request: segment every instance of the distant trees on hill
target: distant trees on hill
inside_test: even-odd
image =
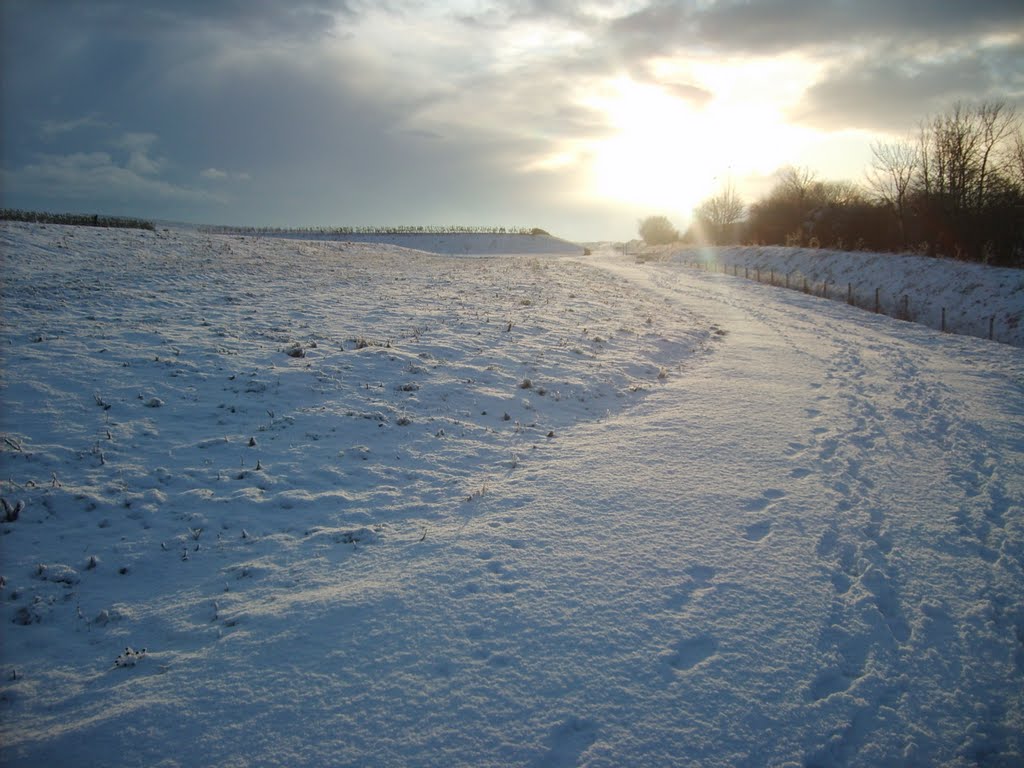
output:
[[[0,220],[36,223],[121,228],[132,228],[150,230],[155,230],[154,223],[136,218],[84,214],[39,212],[5,208],[0,210]]]
[[[899,142],[877,142],[871,146],[872,158],[863,183],[821,180],[809,169],[788,167],[779,171],[771,191],[745,209],[735,193],[728,189],[705,200],[694,210],[694,225],[683,239],[713,243],[741,242],[884,251],[914,251],[1006,266],[1024,267],[1024,129],[1020,115],[1002,102],[989,102],[971,108],[957,103],[948,113],[922,121],[916,136]]]

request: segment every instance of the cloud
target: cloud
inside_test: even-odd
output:
[[[1024,45],[1011,45],[951,55],[941,59],[923,61],[893,57],[886,59],[857,60],[829,69],[808,91],[790,115],[792,120],[827,130],[866,129],[899,132],[911,131],[921,119],[947,111],[956,101],[1004,100],[1024,106],[1024,75],[1019,68],[1014,74],[1012,62],[1024,61]]]
[[[973,0],[969,2],[936,2],[932,0],[856,0],[757,0],[719,0],[698,5],[670,2],[651,2],[633,12],[616,19],[608,27],[609,42],[619,42],[634,56],[676,52],[690,48],[722,52],[767,54],[800,49],[833,50],[884,40],[906,45],[925,41],[952,40],[989,33],[1020,32],[1024,25],[1019,0]]]
[[[4,171],[4,187],[10,193],[25,197],[56,194],[64,200],[99,202],[108,204],[129,199],[154,202],[181,201],[206,203],[223,202],[223,198],[203,190],[181,186],[142,174],[131,168],[117,164],[109,153],[91,152],[65,155],[39,155],[31,162],[13,171]]]
[[[691,84],[668,82],[661,82],[660,85],[664,91],[678,98],[691,103],[696,106],[701,107],[706,105],[712,100],[714,96],[712,92],[704,88]]]
[[[182,216],[208,221],[211,202],[234,221],[331,223],[439,217],[501,219],[568,207],[567,200],[583,198],[593,148],[621,129],[608,111],[594,107],[610,82],[656,86],[698,115],[781,114],[819,130],[890,130],[965,94],[1020,95],[1021,63],[1007,52],[1024,37],[1017,1],[973,0],[966,2],[863,0],[608,0],[453,0],[443,4],[409,0],[98,0],[55,7],[52,2],[0,2],[3,78],[0,94],[0,161],[18,183],[50,181],[57,196],[61,177],[75,190],[106,183],[129,201],[175,202]],[[737,74],[750,58],[792,64],[762,90]]]
[[[171,3],[160,0],[93,0],[89,3],[62,9],[80,24],[106,28],[119,35],[174,38],[185,32],[207,34],[227,31],[251,38],[312,40],[332,33],[338,19],[351,18],[355,13],[347,0],[181,0]]]
[[[128,152],[129,156],[127,168],[137,175],[152,175],[159,174],[166,160],[149,157],[151,148],[158,138],[156,134],[145,132],[129,132],[123,134],[115,141],[114,145]]]
[[[204,179],[217,182],[230,180],[235,181],[249,181],[251,178],[250,174],[245,172],[231,172],[219,169],[215,167],[210,167],[200,171],[199,176]]]
[[[43,120],[40,125],[40,134],[46,140],[52,140],[66,134],[74,132],[84,128],[101,128],[106,127],[104,123],[98,119],[97,114],[90,114],[79,118],[62,121],[54,120]]]

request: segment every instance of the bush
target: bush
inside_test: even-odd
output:
[[[647,245],[656,245],[669,244],[679,240],[679,233],[665,216],[651,216],[642,220],[639,224],[639,233]]]

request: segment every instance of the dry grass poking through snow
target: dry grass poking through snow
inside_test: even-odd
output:
[[[383,245],[307,242],[14,224],[0,227],[5,315],[2,332],[0,492],[4,500],[2,617],[5,629],[5,731],[8,744],[30,738],[46,707],[58,711],[113,665],[166,670],[251,623],[260,602],[245,596],[255,585],[268,600],[301,578],[312,595],[319,584],[336,584],[352,552],[388,541],[418,541],[485,492],[489,480],[529,470],[568,427],[629,406],[714,342],[711,329],[661,324],[661,302],[583,263],[552,257],[447,258]],[[61,668],[62,686],[51,685],[54,664]]]

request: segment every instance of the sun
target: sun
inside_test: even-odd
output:
[[[797,139],[783,122],[780,113],[768,105],[717,97],[698,106],[653,83],[638,83],[622,76],[581,101],[584,105],[603,114],[611,129],[608,136],[591,142],[588,148],[591,195],[600,198],[658,212],[688,216],[697,204],[724,186],[744,177],[770,173],[782,163]]]
[[[675,98],[656,86],[639,84],[621,78],[613,83],[608,94],[592,99],[588,105],[604,113],[612,129],[610,135],[593,143],[590,148],[592,191],[598,197],[659,210],[689,210],[714,187],[717,175],[728,166],[707,147],[700,115],[688,104]]]

